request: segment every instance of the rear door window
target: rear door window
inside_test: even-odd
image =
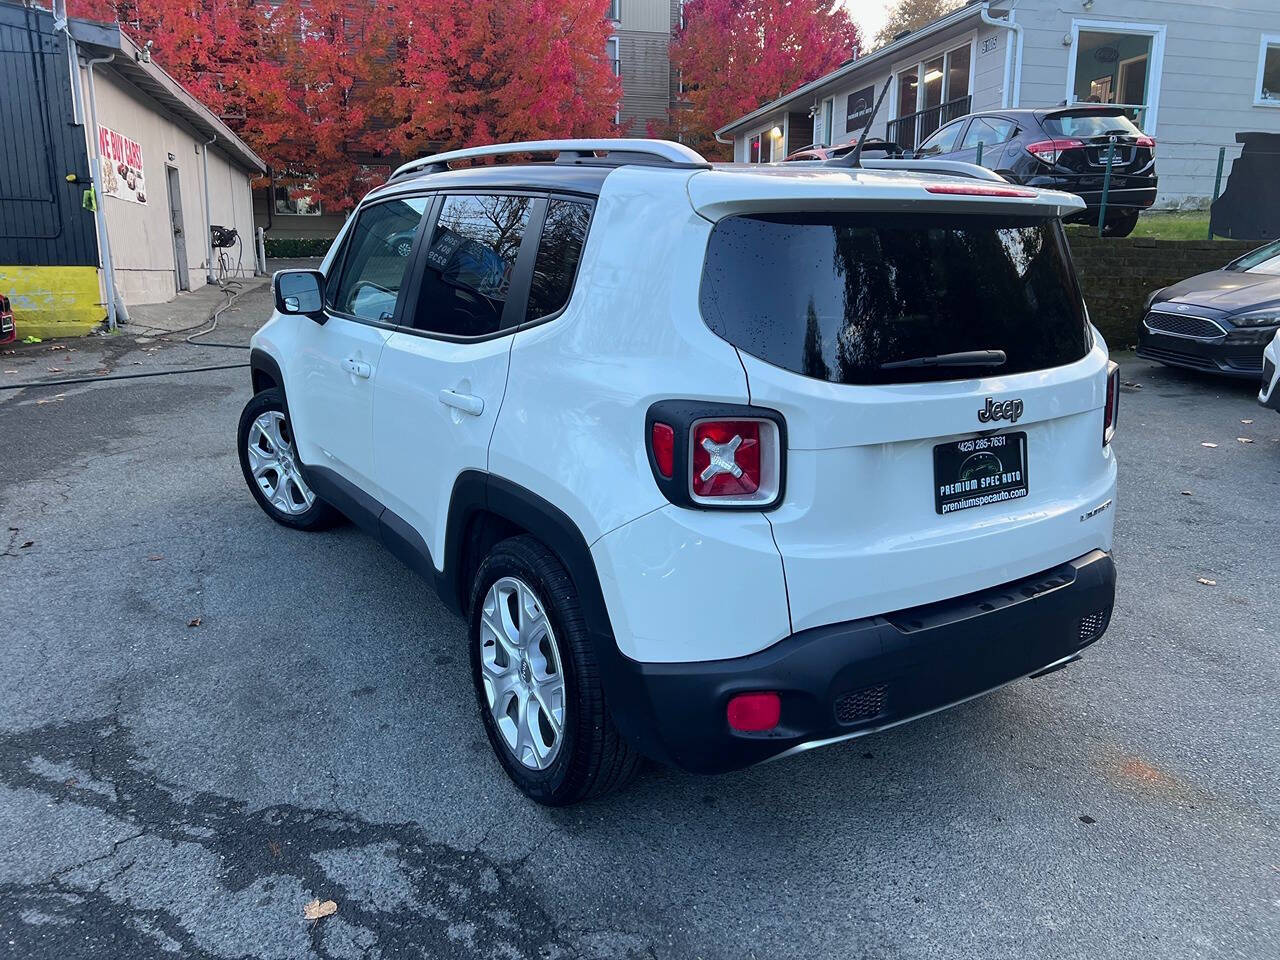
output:
[[[961,149],[976,149],[980,142],[986,147],[1006,143],[1013,135],[1015,124],[1010,120],[998,117],[975,117],[967,131],[960,146]]]
[[[886,384],[1020,373],[1063,365],[1083,358],[1091,346],[1083,306],[1059,222],[1051,218],[955,214],[805,214],[732,217],[719,222],[711,234],[702,278],[701,307],[704,319],[717,334],[757,358],[808,377],[844,384]],[[946,353],[998,349],[1006,352],[1004,366],[974,372],[953,368],[883,368],[886,363]]]
[[[525,319],[532,321],[547,317],[561,310],[567,303],[572,290],[591,216],[591,207],[586,203],[553,198],[549,200],[533,271]]]
[[[330,285],[329,305],[334,311],[357,319],[376,322],[391,322],[420,221],[428,204],[427,197],[409,197],[379,202],[362,209],[345,247],[339,281]]]
[[[920,157],[928,157],[950,152],[956,148],[956,141],[964,125],[965,120],[961,119],[941,128],[922,144],[916,155]]]
[[[445,195],[423,260],[425,267],[412,326],[418,330],[450,336],[472,337],[493,334],[504,327],[504,317],[514,269],[528,225],[533,199],[527,196],[493,194]]]

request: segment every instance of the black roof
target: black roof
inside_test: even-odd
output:
[[[554,190],[595,196],[599,194],[603,181],[618,165],[601,163],[590,164],[547,162],[541,163],[483,165],[435,173],[422,173],[403,177],[372,191],[370,197],[443,189],[463,189]]]

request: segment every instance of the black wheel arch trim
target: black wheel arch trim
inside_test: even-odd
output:
[[[251,349],[249,361],[254,392],[259,392],[259,375],[264,375],[272,380],[283,393],[285,389],[283,375],[280,367],[275,358],[261,348],[256,347]]]

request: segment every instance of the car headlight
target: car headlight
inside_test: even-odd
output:
[[[1272,307],[1230,316],[1226,318],[1234,325],[1238,327],[1255,327],[1280,325],[1280,307]]]

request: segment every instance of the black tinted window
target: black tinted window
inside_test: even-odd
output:
[[[709,243],[701,290],[701,309],[706,322],[722,337],[760,359],[807,376],[839,383],[867,384],[967,378],[977,372],[942,368],[881,369],[884,363],[952,352],[997,349],[1007,352],[1007,364],[982,374],[1016,373],[1062,365],[1082,358],[1090,347],[1082,306],[1059,225],[1055,220],[971,215],[880,214],[820,215],[732,217],[716,225]]]
[[[1048,116],[1043,119],[1042,124],[1046,132],[1055,137],[1091,138],[1113,134],[1124,136],[1140,136],[1141,132],[1128,116],[1121,113],[1105,113],[1094,110],[1088,110],[1078,113],[1061,113]]]
[[[364,209],[359,215],[346,245],[339,282],[331,287],[330,304],[336,311],[367,320],[387,322],[392,319],[398,294],[403,281],[418,226],[428,201],[423,197],[412,197],[377,203]]]
[[[526,318],[533,320],[553,314],[564,307],[569,298],[586,235],[591,209],[587,204],[556,199],[551,199],[549,204],[534,267]]]
[[[917,152],[919,156],[925,157],[950,152],[955,149],[956,140],[964,124],[963,120],[959,120],[939,130],[923,143]]]
[[[423,280],[413,324],[414,328],[449,335],[476,336],[492,333],[501,329],[511,276],[527,225],[531,200],[527,197],[496,195],[458,195],[445,197],[426,256]]]

